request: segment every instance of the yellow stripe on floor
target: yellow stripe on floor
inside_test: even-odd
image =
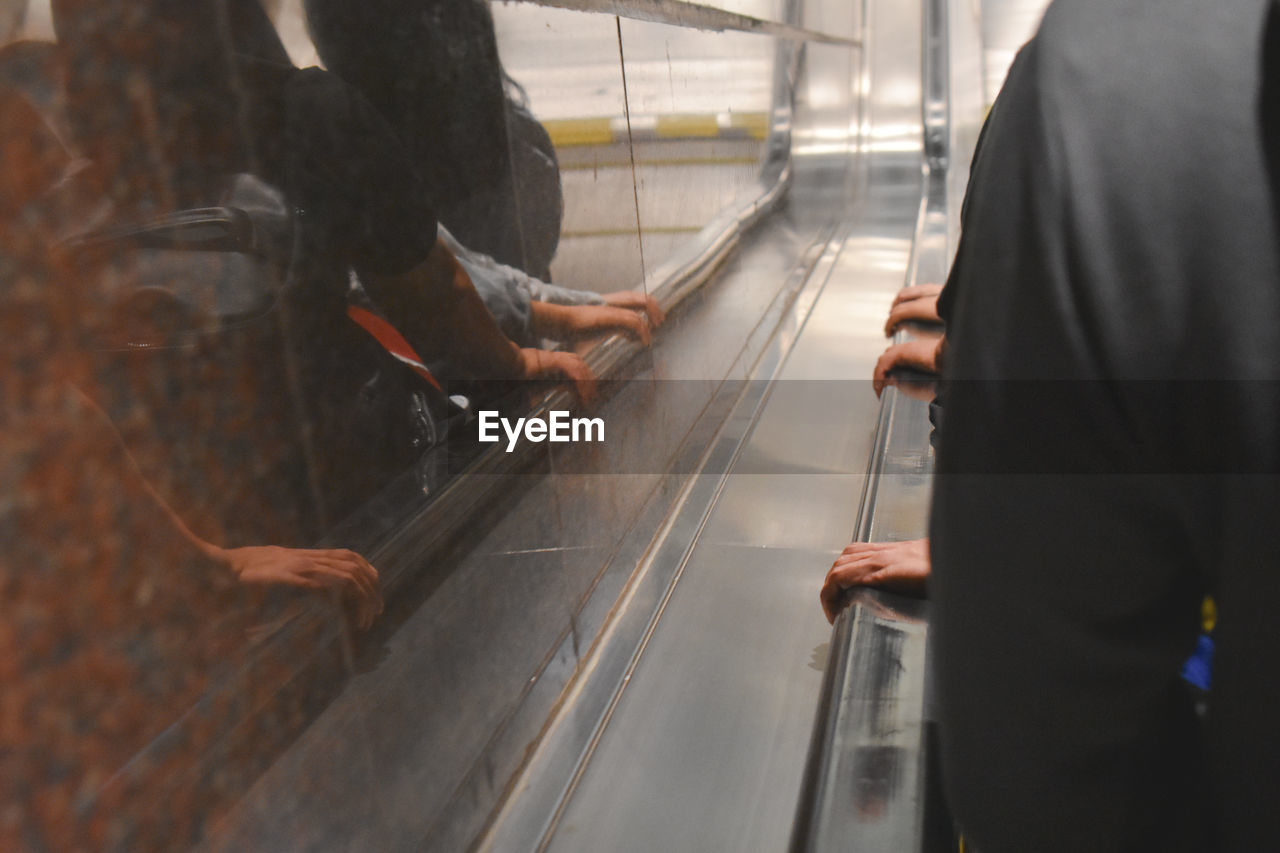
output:
[[[656,133],[658,137],[670,139],[701,138],[714,138],[720,135],[721,130],[714,114],[669,114],[657,116]]]
[[[768,134],[769,126],[769,114],[761,112],[753,113],[733,113],[730,117],[730,126],[736,129],[746,130],[753,139],[764,140]]]
[[[555,119],[542,122],[550,137],[554,146],[559,147],[606,145],[614,142],[611,118],[605,117],[599,118],[565,119]]]
[[[766,139],[769,129],[769,114],[765,112],[729,113],[727,124],[722,124],[717,113],[665,114],[646,118],[647,127],[635,131],[637,138],[684,139],[712,139],[722,137],[740,138],[744,134],[756,140]],[[541,122],[557,148],[607,145],[626,141],[625,119],[621,117],[596,117],[592,118],[551,119]]]

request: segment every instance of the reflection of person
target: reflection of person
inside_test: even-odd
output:
[[[367,97],[395,130],[418,166],[440,219],[464,245],[546,280],[559,235],[561,206],[558,170],[546,132],[525,111],[511,108],[507,98],[491,12],[484,0],[305,0],[309,29],[324,65]],[[545,178],[528,182],[530,171]]]
[[[584,337],[615,331],[624,332],[647,346],[650,342],[651,332],[663,322],[664,315],[656,300],[644,293],[629,291],[600,294],[553,285],[463,246],[441,225],[439,235],[469,275],[477,291],[504,334],[523,347],[535,347],[544,338],[559,341],[571,341]]]
[[[30,373],[50,339],[63,342],[53,364],[65,364],[77,375],[85,369],[85,355],[79,346],[93,322],[93,297],[55,278],[88,271],[56,246],[57,235],[64,228],[62,200],[48,195],[72,162],[55,135],[25,97],[0,84],[0,103],[4,103],[6,120],[0,131],[0,187],[7,188],[0,210],[0,235],[4,236],[5,256],[0,261],[4,315],[17,324],[6,323],[4,359],[8,371]],[[358,606],[361,625],[368,625],[381,607],[375,571],[361,556],[345,550],[292,549],[266,546],[223,549],[200,538],[177,516],[141,474],[107,415],[89,398],[68,385],[54,373],[42,380],[43,371],[37,369],[34,375],[24,377],[24,387],[42,388],[61,401],[48,415],[60,409],[69,423],[78,423],[88,437],[83,444],[97,451],[105,480],[118,484],[124,493],[142,495],[140,502],[152,508],[143,512],[155,518],[155,527],[164,527],[179,535],[189,545],[187,558],[204,559],[224,569],[243,583],[259,585],[282,584],[313,589],[334,587],[351,594]],[[39,428],[21,416],[26,400],[19,393],[8,400],[13,420],[39,432],[62,429],[56,422]],[[18,285],[47,278],[51,286],[25,290]],[[4,446],[26,447],[34,436],[15,437]],[[79,309],[62,312],[52,303],[60,300]],[[72,469],[81,464],[69,457],[61,462]],[[29,399],[40,410],[40,394]],[[33,329],[47,329],[46,335],[33,335]]]
[[[242,664],[254,636],[294,611],[292,589],[325,591],[352,607],[356,624],[368,628],[382,609],[377,572],[363,557],[349,550],[267,546],[219,547],[219,533],[197,535],[145,479],[109,417],[80,389],[94,386],[91,346],[112,302],[96,264],[58,241],[67,233],[77,233],[101,200],[95,185],[75,182],[82,175],[40,109],[48,104],[0,85],[0,339],[0,483],[4,484],[0,508],[0,655],[6,662],[0,685],[7,711],[0,733],[0,777],[6,780],[7,819],[0,822],[0,849],[163,849],[177,837],[196,838],[201,811],[185,788],[157,817],[137,805],[154,776],[132,774],[139,751],[170,733],[161,752],[167,767],[189,769],[220,742],[254,696],[238,691],[209,690]],[[299,649],[277,646],[280,663]],[[265,494],[272,484],[254,483]]]
[[[1057,0],[1015,62],[991,116],[970,178],[961,243],[939,310],[947,323],[946,412],[938,431],[938,464],[931,524],[933,619],[942,766],[949,804],[967,838],[982,851],[1280,850],[1280,743],[1273,734],[1280,711],[1280,641],[1275,626],[1280,548],[1277,426],[1280,422],[1280,247],[1261,141],[1259,92],[1276,57],[1261,54],[1270,5],[1262,0],[1222,8],[1188,0]],[[1178,672],[1197,641],[1200,601],[1208,591],[1218,604],[1214,683],[1206,729],[1201,732]]]
[[[311,590],[335,589],[354,605],[358,627],[368,628],[383,609],[377,571],[360,555],[347,549],[313,549],[272,546],[247,546],[224,548],[202,539],[189,529],[141,475],[107,417],[91,400],[75,391],[79,399],[68,399],[68,406],[101,437],[93,442],[108,463],[107,470],[100,475],[118,484],[133,483],[124,491],[140,495],[154,507],[157,525],[168,526],[189,544],[186,561],[201,559],[226,572],[239,583],[252,586],[291,586]],[[76,460],[66,459],[66,465],[76,465]],[[175,554],[181,562],[185,555]]]
[[[873,822],[883,817],[889,805],[898,794],[901,786],[905,750],[901,747],[885,745],[858,746],[853,750],[854,808],[859,817],[868,822]]]
[[[89,375],[83,347],[97,296],[75,276],[84,271],[49,243],[49,217],[36,197],[5,225],[6,244],[0,251],[0,381],[4,403],[0,424],[0,542],[1,656],[6,663],[0,682],[8,716],[0,731],[0,776],[6,780],[9,817],[0,824],[0,849],[106,849],[128,841],[133,849],[160,849],[179,837],[195,837],[196,810],[169,802],[161,826],[144,825],[143,809],[122,807],[136,782],[121,768],[204,698],[195,723],[165,745],[164,760],[177,767],[190,764],[221,735],[235,710],[206,690],[241,661],[247,633],[279,612],[277,596],[263,596],[265,586],[332,589],[355,606],[357,621],[367,626],[381,608],[376,571],[353,551],[259,547],[222,549],[194,535],[141,477],[107,416],[75,387]],[[0,171],[31,165],[2,157]],[[7,251],[15,243],[22,247],[20,258]]]
[[[136,212],[207,203],[215,187],[229,172],[252,171],[284,190],[312,247],[321,247],[337,264],[353,266],[371,297],[425,358],[446,357],[479,378],[569,378],[580,396],[592,397],[595,377],[576,354],[521,348],[503,337],[452,253],[436,237],[434,206],[414,164],[380,114],[354,90],[323,70],[294,68],[257,0],[185,3],[54,0],[55,21],[68,62],[71,116],[87,152],[111,179],[117,201]]]
[[[159,838],[137,833],[136,810],[114,810],[102,787],[147,743],[194,706],[213,680],[244,654],[246,635],[271,612],[255,589],[278,585],[333,590],[355,606],[357,623],[367,627],[382,608],[375,570],[351,551],[273,548],[219,548],[190,534],[137,475],[104,416],[73,388],[26,374],[21,382],[6,382],[4,425],[0,425],[0,476],[8,486],[0,514],[4,545],[0,565],[5,611],[0,650],[8,664],[0,682],[12,718],[0,733],[0,766],[18,815],[0,827],[0,847],[7,849],[102,849],[128,832],[141,849],[171,843],[173,828],[196,816],[177,808]],[[192,761],[216,727],[198,726],[196,735],[169,750],[169,760]],[[46,379],[71,367],[59,355],[45,353]],[[4,360],[7,372],[21,364],[19,353],[8,351]]]

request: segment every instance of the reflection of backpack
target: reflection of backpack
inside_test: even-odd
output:
[[[353,432],[372,442],[383,440],[392,429],[400,436],[402,456],[415,465],[415,474],[424,490],[429,487],[434,471],[417,465],[426,451],[443,442],[458,423],[465,420],[465,412],[446,396],[443,387],[410,344],[391,323],[353,298],[347,309],[347,316],[374,339],[381,349],[378,368],[361,388],[353,412]]]
[[[554,147],[545,129],[522,103],[508,97],[507,112],[508,133],[512,156],[513,194],[524,250],[527,272],[546,281],[550,281],[550,264],[557,250],[563,213],[563,198],[560,171]]]
[[[150,222],[97,231],[77,241],[81,249],[107,261],[102,286],[114,290],[98,348],[98,393],[147,475],[184,519],[204,517],[223,530],[228,544],[309,544],[416,463],[426,448],[442,438],[450,404],[444,394],[395,359],[348,316],[341,286],[323,287],[317,278],[336,274],[320,257],[297,262],[288,212],[277,192],[249,176],[240,176],[221,207],[179,212]]]

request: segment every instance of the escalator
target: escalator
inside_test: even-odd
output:
[[[555,282],[601,293],[631,287],[655,297],[669,316],[650,349],[615,334],[581,348],[605,383],[593,415],[606,425],[600,445],[436,448],[325,532],[319,544],[355,548],[377,566],[387,609],[369,631],[357,630],[337,599],[293,599],[254,623],[247,653],[209,675],[207,689],[83,801],[120,807],[143,822],[187,810],[181,842],[205,849],[497,850],[909,850],[949,838],[928,774],[927,606],[884,594],[861,594],[830,631],[816,599],[824,572],[849,538],[908,539],[922,534],[931,462],[925,405],[892,388],[878,401],[869,382],[892,295],[906,283],[941,280],[953,251],[959,200],[982,106],[975,19],[960,0],[752,0],[716,8],[671,0],[578,0],[494,7],[505,62],[557,147],[566,204]],[[524,415],[575,408],[565,391],[540,388]],[[302,41],[296,2],[281,7]]]
[[[482,849],[597,850],[697,849],[706,850],[885,850],[954,849],[927,748],[927,606],[921,601],[875,592],[857,595],[830,635],[817,616],[815,585],[845,540],[894,541],[924,536],[931,467],[927,405],[890,387],[878,405],[866,380],[884,343],[878,332],[893,293],[904,284],[942,280],[955,243],[947,190],[965,180],[947,169],[953,149],[967,163],[964,146],[974,119],[952,125],[948,43],[973,33],[949,34],[945,3],[907,9],[869,2],[860,29],[864,38],[859,75],[867,82],[852,204],[794,306],[796,332],[777,336],[716,441],[721,458],[707,461],[700,490],[692,488],[646,569],[662,576],[624,602],[616,624],[567,698],[481,845]],[[802,154],[790,203],[804,206]]]
[[[881,326],[892,296],[904,283],[941,279],[954,241],[952,146],[975,127],[950,119],[952,78],[936,66],[948,37],[941,1],[919,7],[871,0],[855,7],[845,33],[857,46],[805,43],[784,78],[792,88],[782,206],[740,206],[730,251],[710,260],[651,252],[647,279],[664,281],[673,319],[658,348],[635,357],[617,356],[622,385],[599,412],[607,424],[627,424],[628,440],[596,454],[550,452],[520,473],[502,473],[502,512],[476,503],[464,526],[476,532],[443,578],[417,570],[399,611],[353,647],[352,678],[228,816],[209,846],[218,850],[293,844],[321,849],[652,850],[844,849],[851,830],[832,816],[853,813],[858,849],[916,849],[924,844],[927,614],[921,603],[873,593],[853,604],[831,635],[815,600],[823,572],[851,535],[906,539],[921,534],[930,461],[923,404],[891,390],[877,402],[868,378],[884,343]],[[653,149],[633,131],[606,170],[632,171]],[[566,258],[582,243],[611,236],[603,213],[599,233],[567,227]],[[795,7],[801,21],[833,12],[823,3]],[[609,151],[575,152],[598,172]],[[697,289],[669,272],[697,269]],[[680,210],[679,194],[648,212]],[[399,553],[423,553],[407,536]]]

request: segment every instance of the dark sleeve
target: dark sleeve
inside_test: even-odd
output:
[[[430,189],[442,203],[450,199],[454,203],[482,189],[474,175],[497,181],[509,167],[506,102],[492,18],[487,3],[474,0],[305,0],[310,32],[325,66],[361,91],[391,123],[429,176]]]
[[[362,95],[327,71],[311,68],[293,73],[284,92],[284,145],[282,150],[284,186],[314,244],[325,247],[361,272],[386,275],[405,272],[421,263],[435,244],[437,226],[434,209],[412,160],[383,118]]]
[[[1262,62],[1263,76],[1259,102],[1263,149],[1273,197],[1280,205],[1280,0],[1273,0],[1269,6],[1264,33]]]
[[[1062,211],[1067,193],[1055,173],[1057,128],[1045,126],[1034,51],[1011,74],[989,126],[967,195],[963,238],[942,305],[947,324],[946,415],[938,433],[938,464],[931,522],[931,641],[936,651],[941,752],[948,799],[968,840],[983,851],[1171,850],[1196,845],[1199,761],[1195,720],[1177,681],[1179,667],[1194,645],[1202,584],[1187,537],[1183,485],[1153,474],[1116,472],[1112,464],[1146,457],[1125,412],[1090,375],[1089,338],[1062,297],[1075,283]]]

